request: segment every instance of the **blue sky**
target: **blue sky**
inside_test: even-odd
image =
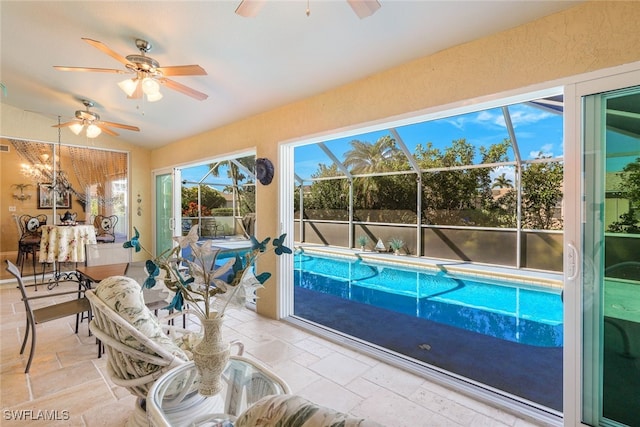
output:
[[[463,138],[476,147],[488,147],[492,144],[501,142],[509,137],[501,108],[492,109],[434,120],[396,128],[398,133],[410,150],[414,150],[417,144],[431,143],[442,151],[454,140]],[[508,107],[522,159],[534,159],[540,151],[547,156],[557,157],[563,155],[563,130],[562,115],[553,113],[525,104],[518,104]],[[295,148],[295,173],[304,178],[309,178],[318,168],[319,163],[331,164],[329,157],[315,144]],[[340,159],[344,159],[344,153],[350,149],[349,142],[355,139],[373,143],[390,132],[383,130],[345,138],[341,138],[325,141],[325,145]],[[208,166],[203,165],[183,170],[182,180],[199,181],[206,173]],[[491,175],[494,177],[504,173],[513,181],[513,167],[496,169]],[[226,168],[222,167],[219,178],[208,177],[207,182],[226,182]],[[513,151],[509,151],[509,159],[514,160]]]
[[[430,142],[442,151],[454,140],[463,138],[476,147],[488,147],[492,144],[501,142],[509,137],[501,108],[490,109],[397,128],[398,133],[410,150],[414,150],[417,144]],[[563,155],[563,139],[562,116],[525,104],[519,104],[508,107],[522,159],[534,159],[540,151],[547,156],[557,157]],[[306,178],[318,169],[318,163],[332,164],[330,160],[322,150],[315,146],[302,146],[295,149],[295,171],[300,176]],[[344,159],[344,153],[350,149],[349,142],[355,139],[372,143],[384,135],[388,135],[389,131],[379,131],[351,137],[332,140],[325,143],[330,150],[340,159]],[[514,155],[511,150],[508,158],[513,159]],[[508,176],[514,174],[509,170],[505,170]],[[496,171],[493,175],[498,175],[504,171]]]

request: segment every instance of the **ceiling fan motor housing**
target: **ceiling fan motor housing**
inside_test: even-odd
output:
[[[126,56],[126,59],[130,62],[134,64],[134,68],[127,65],[128,68],[132,68],[136,71],[142,71],[146,72],[155,73],[157,68],[159,68],[159,63],[155,59],[142,55],[134,54]]]
[[[81,110],[77,110],[75,113],[75,117],[78,119],[85,121],[85,120],[90,122],[94,121],[98,121],[100,117],[97,113],[95,113],[88,111]]]

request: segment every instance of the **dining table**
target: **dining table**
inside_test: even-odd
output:
[[[83,225],[43,225],[41,228],[40,257],[39,259],[41,263],[61,263],[65,262],[80,263],[84,263],[86,259],[85,244],[96,244],[96,233],[93,225]]]
[[[167,297],[168,293],[164,290],[158,289],[147,289],[142,284],[146,276],[144,269],[144,262],[132,262],[130,263],[121,263],[91,266],[78,266],[75,271],[78,277],[80,284],[86,289],[91,289],[94,284],[98,284],[105,279],[112,276],[127,276],[132,278],[141,284],[141,288],[145,305],[157,315],[159,310],[166,308],[169,304]]]
[[[117,263],[119,264],[114,264],[91,266],[80,266],[76,267],[76,273],[77,273],[81,284],[87,289],[91,289],[93,283],[98,283],[107,278],[113,276],[124,276],[128,270],[129,264],[127,263]]]
[[[41,238],[39,256],[39,261],[42,263],[52,264],[54,267],[53,277],[49,282],[48,287],[50,289],[57,285],[60,280],[78,280],[72,277],[77,275],[75,271],[63,273],[60,268],[60,263],[84,263],[86,259],[86,255],[85,244],[96,244],[96,233],[93,225],[69,225],[59,224],[57,225],[45,225],[41,226]]]

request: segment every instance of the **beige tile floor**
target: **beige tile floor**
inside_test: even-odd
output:
[[[245,345],[245,356],[257,359],[271,368],[289,384],[293,392],[320,404],[355,415],[364,416],[390,427],[451,426],[530,426],[534,424],[406,372],[303,331],[287,323],[264,318],[249,310],[228,312],[224,333],[227,339],[241,339]],[[24,308],[14,283],[0,284],[0,371],[1,407],[0,422],[1,426],[123,426],[132,409],[135,399],[125,390],[112,384],[106,375],[105,358],[98,359],[94,337],[88,337],[87,322],[83,323],[78,334],[74,333],[74,318],[70,317],[38,326],[38,343],[30,374],[23,373],[27,357],[18,355],[25,324]],[[34,417],[43,411],[58,417],[57,421],[15,420],[16,415],[30,415]],[[49,292],[40,286],[38,293]]]

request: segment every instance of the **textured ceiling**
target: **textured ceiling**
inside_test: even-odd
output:
[[[410,1],[380,0],[382,7],[373,16],[360,20],[344,0],[310,0],[310,17],[305,16],[307,1],[267,1],[257,17],[245,19],[233,13],[239,1],[44,1],[4,1],[0,2],[1,80],[8,91],[2,102],[24,110],[45,114],[55,124],[59,114],[64,122],[73,117],[74,111],[83,109],[81,98],[95,101],[94,111],[104,120],[138,126],[141,132],[118,130],[122,139],[140,146],[157,147],[327,90],[452,46],[507,29],[575,5],[580,2],[524,1]],[[161,66],[200,64],[209,75],[176,77],[171,79],[209,95],[208,100],[198,101],[163,87],[164,98],[155,104],[127,98],[116,84],[126,77],[119,74],[66,72],[54,70],[53,65],[125,69],[119,62],[83,41],[82,37],[98,40],[123,56],[137,53],[135,38],[149,40],[154,46],[149,53]]]

